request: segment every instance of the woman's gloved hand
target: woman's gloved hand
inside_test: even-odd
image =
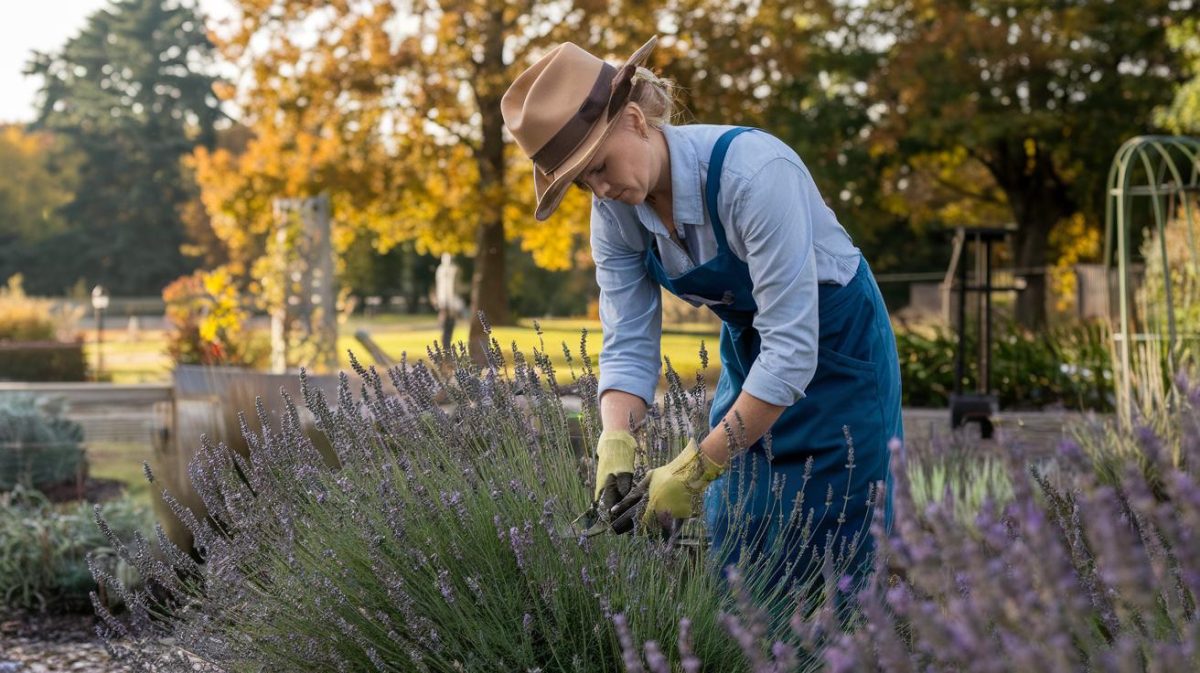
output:
[[[603,517],[607,519],[607,512],[628,494],[632,486],[634,456],[636,448],[636,441],[629,431],[603,431],[600,436],[596,449],[597,459],[595,498]]]
[[[625,497],[610,510],[613,532],[622,533],[632,530],[634,518],[641,514],[641,522],[644,527],[672,525],[674,519],[684,519],[696,516],[700,513],[702,496],[707,486],[723,472],[724,467],[713,462],[700,451],[693,439],[677,457],[670,462],[649,472]],[[637,505],[644,504],[644,508]]]

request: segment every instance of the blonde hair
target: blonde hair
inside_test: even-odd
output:
[[[634,85],[630,97],[630,102],[637,104],[642,111],[648,123],[656,129],[670,123],[676,113],[676,105],[675,101],[676,85],[670,80],[657,76],[647,68],[639,66],[633,76]]]
[[[657,76],[649,69],[639,66],[632,77],[633,85],[628,103],[637,105],[646,121],[652,128],[659,129],[671,122],[676,113],[675,93],[676,85],[670,80]],[[585,191],[591,191],[580,176],[576,176],[571,182]]]

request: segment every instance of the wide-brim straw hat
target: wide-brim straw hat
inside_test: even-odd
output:
[[[657,37],[652,37],[618,68],[570,42],[561,43],[517,77],[502,98],[501,109],[505,124],[521,148],[533,162],[536,201],[535,218],[540,221],[547,219],[559,205],[568,187],[593,158],[597,150],[612,131],[633,91],[633,75],[656,44]]]

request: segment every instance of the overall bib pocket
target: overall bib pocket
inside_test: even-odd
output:
[[[855,370],[863,372],[868,372],[872,374],[876,371],[877,367],[874,363],[837,352],[831,348],[825,347],[818,347],[818,369],[821,362],[836,368],[843,368],[847,370]]]

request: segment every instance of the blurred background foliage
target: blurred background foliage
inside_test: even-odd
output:
[[[316,4],[299,0],[231,0],[222,18],[207,17],[196,2],[113,0],[57,51],[32,54],[26,70],[42,84],[34,123],[0,127],[0,278],[20,273],[30,293],[65,294],[100,282],[116,295],[163,296],[169,324],[165,337],[138,345],[166,352],[164,363],[263,365],[266,350],[261,322],[275,198],[329,195],[342,312],[429,314],[435,256],[449,251],[461,267],[459,292],[499,326],[541,316],[594,317],[596,292],[587,240],[589,201],[573,190],[550,222],[534,222],[529,163],[503,132],[498,99],[514,76],[556,43],[568,40],[618,62],[654,33],[661,37],[648,65],[676,83],[682,122],[741,124],[766,128],[794,147],[877,274],[944,271],[949,261],[949,228],[1016,225],[999,263],[1025,273],[1027,289],[1003,307],[993,364],[1005,406],[1108,408],[1111,403],[1102,345],[1091,326],[1054,319],[1070,313],[1076,290],[1075,264],[1098,261],[1103,178],[1118,144],[1135,133],[1199,130],[1200,42],[1191,0],[1049,5],[983,0],[736,2],[684,0],[666,6],[578,1],[508,3],[491,0],[415,4],[393,0]],[[928,324],[905,322],[899,329],[908,405],[940,406],[953,383],[953,333]],[[883,284],[893,311],[908,300],[905,284]],[[394,336],[371,328],[384,343]]]
[[[94,563],[135,586],[140,585],[140,579],[131,565],[119,560],[97,525],[92,503],[81,501],[65,504],[55,504],[39,491],[19,486],[9,491],[0,492],[0,599],[0,613],[31,611],[56,613],[67,612],[87,612],[93,608],[88,594],[99,589],[88,567],[88,556],[92,555]],[[153,518],[147,503],[124,497],[105,503],[104,512],[112,529],[128,540],[136,534],[152,536]],[[101,601],[116,606],[120,599],[102,592]]]
[[[1009,322],[997,326],[990,359],[991,382],[1001,407],[1007,410],[1062,409],[1112,411],[1115,404],[1111,345],[1107,329],[1099,323],[1069,324],[1036,333]],[[954,388],[957,335],[944,327],[920,328],[897,331],[901,370],[903,405],[907,407],[945,407]],[[970,392],[979,378],[978,337],[974,330],[968,330],[964,366],[963,389]]]
[[[83,431],[81,426],[63,416],[61,406],[52,400],[39,400],[32,396],[7,395],[0,398],[0,491],[8,491],[19,485],[29,489],[55,486],[82,480],[88,470],[83,445]]]
[[[271,199],[329,194],[333,205],[339,280],[356,296],[405,293],[412,311],[420,308],[432,255],[449,252],[469,261],[471,304],[504,325],[521,316],[575,313],[588,301],[587,199],[573,192],[551,222],[534,222],[528,162],[503,133],[498,100],[513,76],[556,43],[568,39],[618,62],[653,33],[662,36],[649,65],[678,84],[682,121],[766,127],[798,150],[830,203],[878,272],[943,270],[948,257],[944,228],[1016,223],[1010,263],[1020,269],[1061,265],[1050,277],[1033,273],[1016,309],[1017,321],[1031,329],[1045,322],[1045,291],[1070,292],[1070,263],[1096,258],[1103,174],[1119,142],[1140,132],[1198,129],[1196,94],[1200,72],[1193,3],[1157,0],[1141,3],[1085,2],[1048,6],[997,1],[725,2],[686,0],[665,6],[579,1],[508,3],[491,0],[413,4],[391,0],[315,4],[298,0],[233,0],[223,20],[207,19],[193,3],[114,0],[57,52],[33,54],[27,71],[42,82],[35,124],[0,129],[0,210],[14,215],[0,222],[0,277],[22,272],[34,293],[64,293],[79,282],[103,284],[118,294],[157,295],[178,276],[222,267],[239,289],[254,298],[272,220]]]

